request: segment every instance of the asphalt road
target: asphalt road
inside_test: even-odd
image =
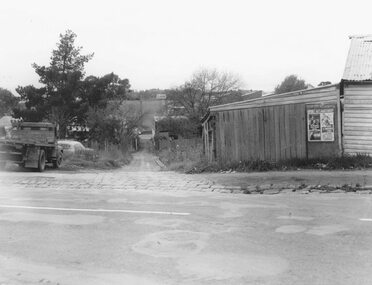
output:
[[[0,173],[0,284],[193,284],[372,284],[372,200],[370,195],[340,194],[319,194],[301,195],[293,193],[270,195],[225,194],[208,191],[205,181],[198,181],[199,177],[159,171],[150,155],[141,153],[136,155],[132,165],[117,171],[66,172],[48,171],[43,173],[5,171]]]

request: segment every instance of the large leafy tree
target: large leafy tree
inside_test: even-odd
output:
[[[306,84],[305,80],[298,78],[297,75],[289,75],[278,85],[276,87],[274,92],[276,93],[274,94],[280,94],[294,91],[306,89],[308,85]]]
[[[139,125],[141,124],[142,116],[139,112],[129,106],[121,105],[117,104],[117,101],[108,101],[105,108],[89,108],[87,120],[88,126],[90,129],[90,139],[99,142],[103,148],[107,144],[119,145],[124,149],[128,148],[131,140],[133,138],[137,135],[136,131]]]
[[[116,101],[119,106],[123,101],[127,99],[130,91],[130,85],[128,79],[121,79],[117,74],[111,73],[103,76],[104,77],[88,76],[82,84],[82,99],[87,106],[94,109],[101,108],[105,108],[108,102],[112,101]]]
[[[26,110],[18,110],[16,113],[24,119],[29,120],[37,119],[41,120],[46,119],[59,124],[61,137],[65,136],[68,124],[77,123],[83,119],[81,110],[81,83],[84,76],[84,68],[86,63],[93,58],[93,54],[83,55],[81,53],[82,47],[75,46],[76,34],[70,30],[66,30],[65,34],[60,34],[60,40],[57,44],[57,48],[53,50],[49,66],[41,66],[35,63],[32,66],[40,78],[39,82],[43,84],[43,88],[36,88],[32,86],[18,87],[17,91],[26,103]]]
[[[13,108],[15,108],[19,101],[19,97],[14,96],[9,90],[2,88],[0,88],[0,117],[4,116],[5,115],[10,115],[10,112],[11,114]]]
[[[123,147],[127,147],[131,138],[135,135],[134,131],[141,120],[141,116],[133,109],[127,108],[121,103],[128,98],[130,90],[129,79],[122,79],[114,73],[110,73],[103,76],[104,77],[88,76],[82,83],[82,103],[86,116],[85,120],[86,124],[89,129],[89,135],[90,139],[98,142],[102,145],[111,144],[120,145]]]

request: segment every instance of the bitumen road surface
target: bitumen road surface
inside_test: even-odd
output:
[[[340,194],[317,194],[301,195],[294,193],[284,193],[276,195],[248,195],[211,192],[206,182],[198,176],[177,174],[173,172],[161,171],[150,154],[138,153],[130,166],[114,171],[85,171],[75,172],[48,170],[43,173],[15,171],[0,171],[0,284],[90,284],[338,284],[372,284],[372,195]]]

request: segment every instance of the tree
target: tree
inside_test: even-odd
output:
[[[131,92],[130,88],[129,79],[122,79],[117,75],[113,73],[104,75],[103,77],[88,76],[83,82],[82,87],[82,101],[87,104],[87,106],[94,108],[106,108],[108,101],[116,101],[119,105],[128,98],[128,93]]]
[[[20,98],[13,95],[9,90],[2,88],[0,88],[0,117],[1,117],[5,115],[10,115],[12,111],[13,107],[14,109],[18,103]]]
[[[193,74],[190,80],[186,82],[178,88],[169,91],[168,97],[171,103],[170,109],[182,110],[181,115],[186,115],[190,120],[199,121],[201,117],[205,114],[210,106],[221,103],[224,98],[232,94],[233,92],[238,90],[242,83],[239,77],[231,73],[224,72],[220,72],[215,69],[201,69]]]
[[[306,89],[307,87],[307,85],[304,80],[298,78],[297,75],[289,75],[277,86],[276,87],[274,92],[277,94],[285,93],[294,91]]]
[[[34,63],[32,66],[40,78],[39,82],[45,85],[41,88],[36,88],[32,86],[18,87],[17,91],[26,102],[27,111],[18,110],[18,116],[25,116],[24,120],[32,118],[31,114],[41,119],[46,119],[59,124],[61,137],[65,136],[68,125],[81,120],[81,81],[84,76],[84,65],[92,59],[93,54],[83,55],[80,54],[82,47],[75,47],[76,34],[70,30],[66,30],[65,34],[60,34],[60,40],[57,44],[57,49],[53,50],[49,66],[41,66]]]
[[[131,139],[136,136],[136,131],[142,119],[142,115],[134,109],[127,106],[120,105],[115,101],[110,101],[105,108],[89,108],[88,117],[88,126],[90,129],[90,138],[101,143],[101,145],[106,144],[110,144],[119,145],[124,148],[130,144]]]

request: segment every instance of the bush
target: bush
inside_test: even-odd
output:
[[[132,156],[129,152],[125,152],[118,149],[111,149],[106,151],[102,150],[91,152],[82,152],[72,156],[65,158],[61,168],[63,170],[75,170],[80,168],[93,169],[108,169],[119,168],[130,163]]]
[[[170,141],[160,144],[160,149],[157,154],[162,162],[171,170],[187,171],[196,165],[202,161],[202,142],[200,138],[196,138],[194,139],[182,139]]]
[[[366,154],[357,154],[355,155],[345,155],[338,157],[324,157],[308,159],[304,158],[296,158],[284,160],[276,162],[272,162],[261,160],[244,161],[228,163],[219,163],[217,162],[209,163],[204,160],[200,160],[194,163],[191,168],[186,172],[191,173],[212,172],[227,171],[235,171],[242,172],[278,170],[279,171],[286,170],[309,169],[334,170],[361,169],[372,168],[372,157]]]

